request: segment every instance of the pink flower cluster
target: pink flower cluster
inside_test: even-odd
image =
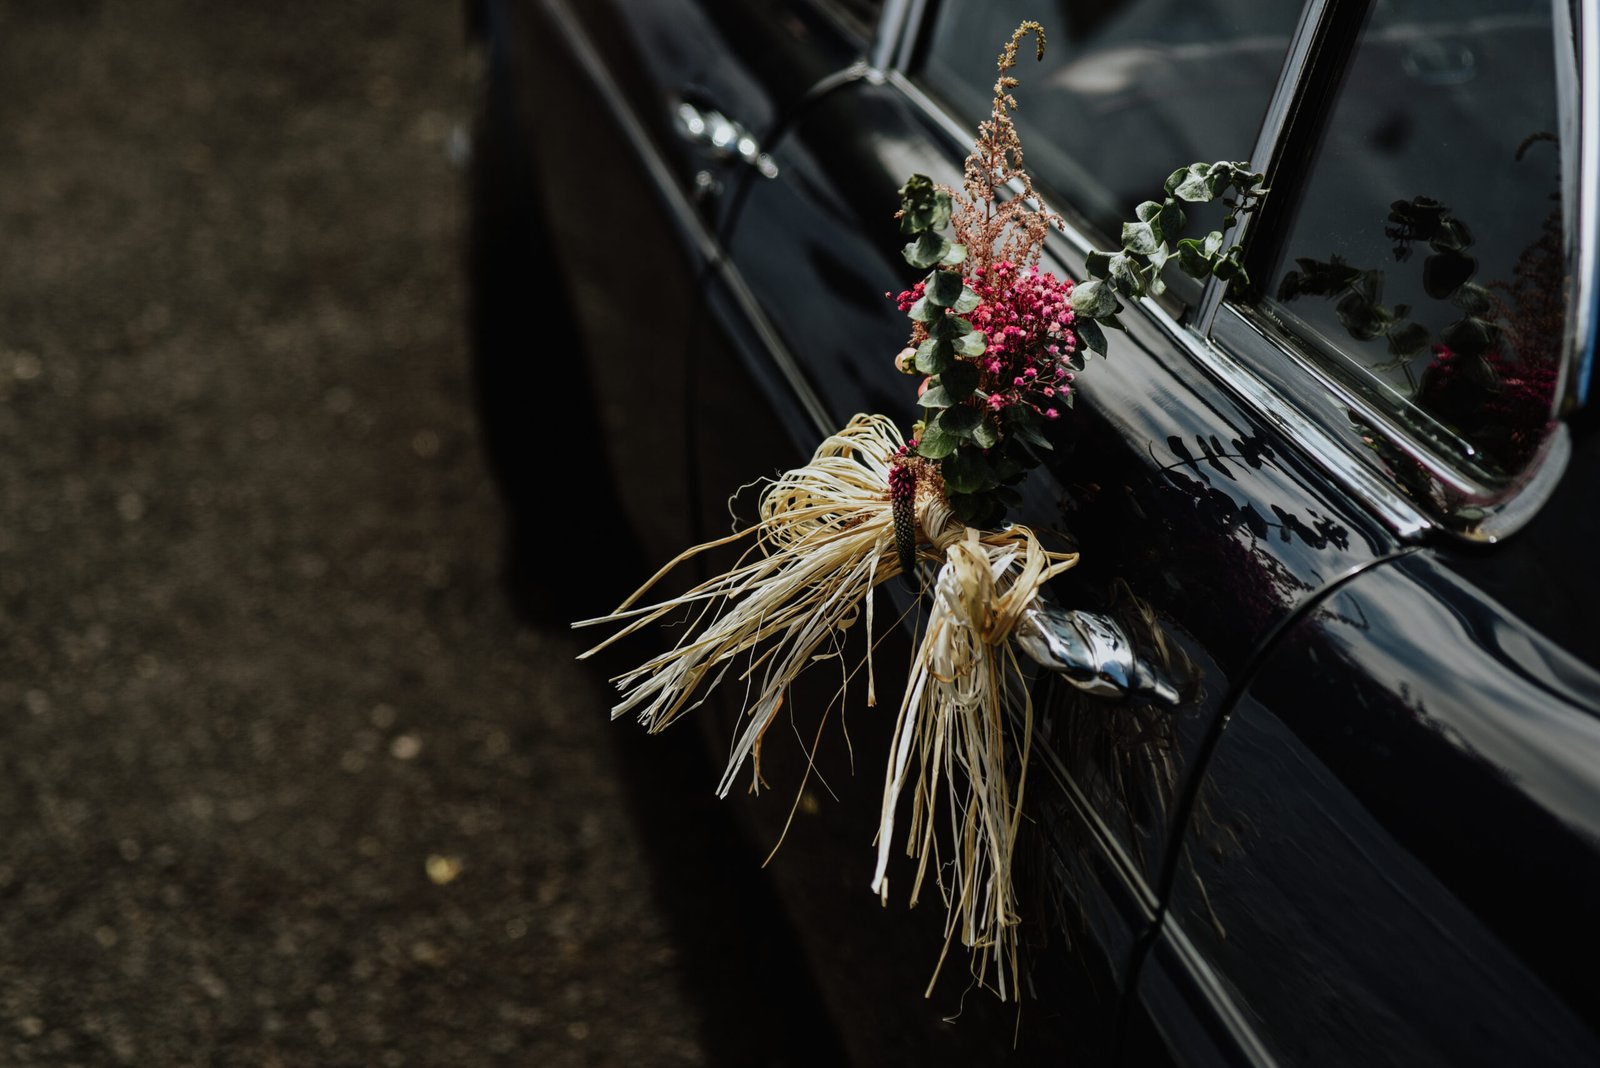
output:
[[[899,293],[895,298],[899,310],[903,313],[909,312],[913,305],[924,296],[925,288],[925,282],[919,281],[910,289]],[[890,296],[887,292],[884,296]]]
[[[982,301],[966,318],[985,335],[986,353],[971,360],[981,371],[979,389],[990,412],[998,413],[1022,404],[1050,419],[1057,419],[1072,386],[1069,358],[1079,344],[1069,303],[1073,285],[1033,266],[1026,269],[1004,260],[976,269],[965,281]],[[924,294],[926,284],[919,282],[894,297],[900,310],[907,313]],[[912,338],[913,345],[925,335],[920,325]]]
[[[1015,405],[1025,405],[1051,419],[1057,418],[1073,381],[1068,359],[1078,345],[1069,300],[1073,284],[1035,267],[1025,268],[1004,260],[976,269],[967,283],[983,301],[967,318],[987,339],[986,353],[976,360],[983,374],[982,388],[989,394],[989,407],[996,412]]]

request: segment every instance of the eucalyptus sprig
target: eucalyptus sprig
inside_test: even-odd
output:
[[[964,317],[979,305],[980,297],[966,285],[960,265],[966,260],[966,247],[941,235],[951,222],[950,194],[937,188],[926,175],[913,175],[901,189],[901,232],[911,237],[902,254],[914,268],[933,268],[923,281],[923,294],[909,309],[909,317],[924,326],[928,336],[915,349],[914,370],[931,377],[923,396],[924,406],[949,411],[970,397],[980,381],[977,368],[957,357],[975,357],[985,352],[986,337]],[[920,453],[932,459],[941,459],[956,446],[953,438],[947,448],[931,444]],[[935,419],[927,429],[936,441],[943,437]]]
[[[1135,208],[1135,219],[1121,225],[1121,248],[1118,252],[1091,251],[1086,263],[1087,279],[1075,286],[1071,301],[1078,333],[1087,347],[1105,356],[1107,348],[1103,327],[1124,329],[1116,317],[1124,308],[1121,298],[1133,300],[1164,293],[1163,271],[1174,259],[1183,272],[1197,279],[1215,277],[1236,292],[1248,285],[1248,276],[1242,262],[1243,248],[1238,242],[1224,247],[1225,234],[1244,216],[1256,210],[1267,193],[1264,174],[1251,171],[1247,162],[1192,163],[1175,171],[1165,180],[1163,201],[1146,200]],[[1183,203],[1205,203],[1220,199],[1228,211],[1220,228],[1200,238],[1180,238],[1188,219]]]

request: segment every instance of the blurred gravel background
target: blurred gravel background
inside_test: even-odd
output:
[[[692,996],[629,808],[597,681],[571,662],[580,645],[564,632],[519,627],[499,588],[502,516],[473,425],[462,275],[466,144],[480,76],[453,2],[0,3],[0,828],[0,1064],[287,1065],[690,1064],[742,1058],[705,1044],[715,1010]]]

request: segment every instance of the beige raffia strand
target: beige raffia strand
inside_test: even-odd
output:
[[[952,852],[948,869],[935,875],[947,909],[947,944],[956,937],[973,952],[973,974],[986,982],[992,965],[994,985],[1003,998],[1018,991],[1016,928],[1019,918],[1011,876],[1012,858],[1019,826],[1032,728],[1032,707],[1011,640],[1024,609],[1048,579],[1076,564],[1077,555],[1047,553],[1028,528],[1016,526],[994,535],[950,523],[940,498],[919,507],[923,529],[945,557],[934,584],[933,604],[913,661],[886,772],[872,889],[888,899],[887,869],[900,796],[913,776],[911,757],[917,755],[907,855],[918,860],[910,901],[916,905],[931,861],[937,862],[935,811],[941,797],[948,810]],[[1013,683],[1024,713],[1020,749],[1007,728],[1007,704]]]
[[[888,489],[890,468],[904,441],[890,419],[860,414],[820,446],[809,464],[780,476],[762,495],[759,523],[747,531],[691,549],[672,561],[613,613],[575,626],[625,622],[619,633],[582,655],[588,657],[641,628],[688,613],[691,618],[673,649],[614,679],[622,695],[612,718],[633,712],[652,733],[693,707],[733,668],[754,694],[717,792],[725,797],[747,758],[758,788],[760,740],[776,716],[788,687],[817,656],[835,651],[865,606],[871,702],[872,588],[900,573]],[[942,796],[949,813],[953,858],[935,877],[950,914],[946,934],[974,951],[974,973],[985,977],[992,962],[1001,995],[1017,992],[1015,926],[1019,919],[1009,871],[1019,823],[1032,713],[1010,638],[1025,608],[1047,579],[1076,564],[1077,555],[1048,553],[1025,526],[983,533],[955,521],[936,478],[918,484],[919,557],[940,564],[930,613],[916,650],[886,770],[873,889],[887,899],[887,868],[896,810],[917,756],[907,854],[919,861],[910,901],[915,904],[937,849],[934,814]],[[665,574],[689,557],[749,537],[756,541],[732,570],[653,606],[634,606]],[[1021,751],[1009,752],[1006,700],[1016,684],[1025,711]]]
[[[780,476],[762,495],[759,522],[749,530],[685,551],[608,617],[574,624],[580,626],[628,621],[626,628],[582,656],[586,658],[636,630],[688,612],[693,616],[674,649],[613,680],[625,697],[612,709],[613,719],[632,712],[653,733],[704,700],[706,693],[738,665],[740,679],[755,691],[746,711],[747,723],[735,745],[717,792],[726,797],[741,765],[750,757],[755,787],[759,787],[759,741],[776,715],[789,686],[823,649],[831,652],[866,607],[869,648],[873,617],[871,589],[899,573],[887,489],[890,464],[904,442],[892,421],[880,416],[859,415],[820,445],[809,464]],[[697,554],[753,536],[756,542],[733,569],[656,605],[633,607],[666,573]]]

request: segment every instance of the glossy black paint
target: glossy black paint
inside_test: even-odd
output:
[[[1599,1012],[1586,976],[1598,932],[1586,903],[1600,883],[1595,603],[1597,437],[1580,436],[1566,483],[1522,536],[1486,550],[1406,546],[1198,362],[1161,321],[1132,314],[1110,357],[1081,375],[1078,405],[1018,517],[1084,554],[1052,592],[1064,605],[1119,612],[1189,685],[1177,714],[1093,701],[1044,682],[1030,791],[1037,836],[1024,855],[1036,888],[1030,921],[1041,1001],[1024,1012],[1022,1058],[1123,1044],[1127,1064],[1160,1055],[1185,1063],[1309,1063],[1550,1062],[1593,1053]],[[814,394],[830,426],[861,410],[912,416],[912,381],[891,368],[907,324],[882,293],[910,283],[891,220],[897,187],[912,170],[954,181],[964,152],[899,85],[848,69],[867,44],[820,3],[717,0],[505,3],[528,136],[540,143],[547,212],[576,291],[608,445],[636,531],[656,560],[727,524],[726,494],[805,457],[821,429],[799,394]],[[831,1007],[859,1059],[994,1063],[1007,1052],[1014,1019],[973,996],[954,1030],[937,1018],[957,1000],[917,1002],[939,941],[932,909],[882,911],[865,890],[880,754],[896,697],[880,681],[879,708],[842,713],[865,767],[824,755],[773,867]],[[713,105],[752,131],[777,164],[776,178],[707,154],[672,130],[677,100]],[[836,676],[793,696],[801,740],[770,760],[773,783],[798,782]],[[739,808],[766,845],[790,818],[789,794],[783,790]],[[861,1019],[863,990],[879,1005],[902,990],[906,1014]],[[1063,242],[1049,266],[1077,277],[1083,265]],[[903,663],[903,634],[890,634],[879,663]],[[594,204],[593,167],[604,167],[611,203]],[[574,57],[572,24],[597,51]],[[1111,1030],[1150,1026],[1154,1045]]]
[[[1600,880],[1600,792],[1594,771],[1600,766],[1600,675],[1442,566],[1432,552],[1417,552],[1373,569],[1347,583],[1288,630],[1233,711],[1208,771],[1204,814],[1193,821],[1171,913],[1206,962],[1226,977],[1265,1045],[1290,1064],[1578,1064],[1600,1060],[1600,1043],[1582,1020],[1596,1018],[1597,996],[1591,973],[1597,925],[1589,903]]]

